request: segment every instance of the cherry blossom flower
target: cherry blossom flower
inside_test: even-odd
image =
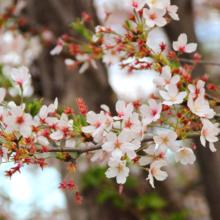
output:
[[[110,158],[109,163],[108,162],[109,167],[105,174],[107,178],[112,178],[116,177],[116,180],[118,184],[123,184],[125,183],[127,178],[129,174],[129,169],[130,168],[126,167],[126,160],[122,161],[118,159],[112,158]]]
[[[162,74],[160,76],[153,79],[153,83],[157,86],[159,87],[163,87],[170,84],[176,85],[179,81],[180,80],[180,76],[178,75],[174,75],[172,78],[171,71],[171,70],[169,66],[164,66],[162,69]]]
[[[92,40],[95,44],[98,40],[100,38],[95,34],[93,34]]]
[[[141,10],[144,6],[146,2],[146,0],[125,0],[126,4],[126,5],[131,6],[137,11]]]
[[[199,80],[196,85],[197,86],[195,86],[191,84],[188,85],[188,87],[190,91],[189,98],[195,98],[200,95],[203,96],[205,95],[205,90],[204,88],[205,82],[201,80]]]
[[[103,160],[105,153],[105,151],[103,150],[97,150],[91,159],[90,158],[91,162],[97,161],[100,162]]]
[[[3,100],[4,100],[6,92],[5,88],[0,88],[0,102],[1,104]]]
[[[99,25],[98,24],[95,28],[95,30],[96,34],[97,34],[107,31],[107,28]]]
[[[197,44],[195,43],[193,43],[187,44],[187,35],[185,33],[181,34],[178,38],[178,41],[173,42],[173,47],[175,51],[179,51],[181,53],[190,53],[194,52],[197,48]]]
[[[130,133],[129,132],[123,131],[117,136],[114,132],[109,132],[106,136],[106,137],[108,141],[106,142],[102,145],[102,149],[108,152],[111,152],[113,158],[119,158],[119,159],[127,152],[133,157],[129,159],[132,159],[137,156],[136,155],[134,151],[137,147],[133,144],[129,142],[132,140],[132,136],[128,134]],[[133,155],[132,153],[131,151],[133,151]]]
[[[218,141],[218,138],[216,136],[219,134],[220,130],[218,127],[219,125],[219,123],[212,124],[208,119],[201,119],[203,124],[203,125],[200,138],[201,143],[204,147],[206,144],[206,140],[209,141],[209,146],[211,151],[214,152],[216,151],[216,148],[215,148],[213,143]]]
[[[87,113],[86,118],[87,116],[87,122],[91,125],[84,127],[82,127],[82,132],[87,133],[91,133],[93,137],[101,131],[103,130],[104,124],[106,121],[105,122],[106,116],[102,110],[101,113],[97,114],[92,111],[91,111]]]
[[[153,121],[155,122],[156,121],[160,118],[160,114],[162,109],[162,105],[161,103],[157,104],[157,102],[153,99],[149,99],[148,101],[149,105],[150,106],[148,106],[144,104],[140,107],[140,111],[142,115],[142,121],[143,125],[147,125],[151,123]]]
[[[175,152],[177,151],[179,146],[175,141],[176,140],[178,136],[176,132],[172,131],[171,131],[168,133],[164,131],[160,130],[157,131],[158,136],[154,136],[153,138],[156,144],[157,144],[165,146],[171,150],[171,151]]]
[[[84,55],[78,54],[77,53],[76,58],[77,60],[83,62],[84,62],[80,69],[79,68],[79,73],[81,74],[85,72],[89,67],[90,62],[91,64],[93,67],[93,68],[97,69],[97,67],[96,62],[92,59],[90,58],[88,54],[82,54]]]
[[[68,121],[68,116],[65,114],[63,112],[60,118],[60,121],[58,123],[58,128],[59,128],[55,133],[54,131],[51,135],[50,133],[50,138],[54,140],[60,140],[64,138],[68,139],[69,138],[69,134],[70,130],[72,127],[73,121],[71,120]]]
[[[163,16],[165,15],[166,11],[165,9],[160,9],[154,6],[153,5],[150,9],[144,8],[143,13],[143,17],[144,17],[146,21],[146,25],[149,27],[154,27],[155,25],[159,27],[165,26],[167,23],[166,19]]]
[[[7,157],[8,149],[4,147],[0,147],[0,166],[2,162],[2,156],[6,162],[7,160],[8,162],[8,155]]]
[[[150,8],[153,7],[160,8],[161,9],[165,8],[167,1],[168,0],[146,0],[146,2],[149,6]]]
[[[64,61],[67,67],[70,68],[75,67],[76,61],[75,61],[71,59],[65,59],[65,61]]]
[[[119,120],[125,118],[123,117],[128,117],[132,114],[133,110],[133,106],[132,103],[130,103],[126,105],[126,103],[122,100],[118,100],[116,104],[116,110],[118,114],[118,118],[117,116],[113,117],[114,120]]]
[[[154,183],[154,178],[158,180],[158,181],[162,181],[167,178],[168,174],[164,171],[162,171],[159,169],[163,166],[166,166],[167,164],[168,163],[164,160],[158,160],[160,161],[156,161],[152,163],[151,162],[149,173],[147,180],[149,179],[150,183],[153,188],[155,188]]]
[[[63,40],[59,38],[57,42],[57,43],[56,47],[52,50],[50,52],[51,55],[57,55],[61,53],[63,49],[64,41],[61,41]]]
[[[48,113],[56,113],[56,111],[58,107],[58,98],[55,98],[55,99],[54,103],[49,105],[48,108]]]
[[[20,67],[16,69],[17,68],[12,68],[10,74],[11,74],[11,78],[20,86],[21,86],[31,77],[29,71],[27,67],[23,66],[21,67]]]
[[[174,104],[178,104],[182,103],[184,98],[187,96],[187,92],[186,91],[182,92],[178,92],[178,89],[176,85],[170,84],[171,85],[167,85],[166,89],[167,89],[168,92],[167,92],[160,90],[159,91],[159,92],[163,99],[164,99],[166,100],[161,103],[169,106],[170,106]]]
[[[189,164],[193,164],[195,162],[196,158],[192,150],[193,149],[187,148],[182,148],[182,147],[176,152],[175,157],[175,161],[178,162],[180,161],[183,165],[185,165],[189,163]]]
[[[170,0],[167,0],[165,4],[166,10],[167,12],[173,20],[179,20],[179,17],[177,13],[176,13],[178,9],[179,8],[175,5],[170,5]]]
[[[140,158],[139,163],[141,166],[145,166],[153,162],[154,161],[162,159],[165,159],[165,156],[167,151],[167,147],[163,145],[160,145],[155,151],[156,145],[154,144],[152,145],[150,145],[147,149],[143,150],[143,151],[149,155],[145,156],[144,156]]]
[[[131,131],[135,133],[139,133],[139,132],[141,129],[141,123],[138,118],[139,118],[139,114],[137,113],[133,113],[128,117],[124,117],[122,122],[122,126],[123,130],[127,131]]]
[[[33,118],[38,122],[44,124],[42,123],[46,123],[50,125],[58,123],[58,119],[54,117],[48,117],[48,112],[49,114],[48,107],[45,105],[41,107],[40,112],[38,117],[38,115]]]
[[[107,141],[106,135],[109,134],[104,130],[102,130],[94,136],[94,141],[97,143],[103,143]]]
[[[47,138],[43,136],[40,135],[36,135],[35,138],[34,143],[38,143],[44,146],[48,146],[49,144],[49,142]]]
[[[31,115],[27,113],[23,114],[23,111],[21,107],[19,106],[14,106],[16,107],[12,107],[12,110],[11,108],[10,113],[12,114],[5,118],[4,122],[7,124],[7,128],[5,130],[6,133],[11,133],[16,130],[17,132],[18,130],[23,137],[27,137],[27,136],[31,135],[32,130],[31,129],[32,117]]]
[[[107,105],[103,104],[100,106],[102,110],[103,109],[108,115],[111,115],[110,109]]]
[[[187,104],[192,113],[193,113],[199,116],[199,117],[208,118],[210,119],[214,117],[215,113],[213,109],[210,109],[209,102],[207,100],[206,101],[202,95],[199,95],[197,99],[194,102],[192,97],[189,98]]]
[[[119,52],[114,49],[109,49],[107,50],[102,50],[106,53],[103,56],[102,61],[107,64],[115,64],[119,63],[121,59],[120,57],[124,56],[122,55],[126,53],[122,52]]]

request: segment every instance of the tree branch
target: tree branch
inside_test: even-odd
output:
[[[101,149],[102,144],[95,144],[97,145],[86,147],[81,147],[77,148],[65,147],[66,148],[60,147],[55,147],[51,148],[48,152],[77,152],[82,154],[83,153],[92,151]],[[144,142],[154,141],[153,138],[153,136],[147,136],[142,140],[142,144]],[[200,134],[189,134],[191,135],[187,135],[186,138],[196,138],[200,136]],[[38,151],[40,151],[43,149],[38,149]],[[178,140],[180,140],[179,138]]]
[[[220,63],[215,62],[211,61],[206,61],[201,60],[197,61],[198,64],[209,65],[215,65],[220,66]],[[194,60],[190,59],[182,58],[178,58],[181,62],[185,62],[194,64],[195,63]]]

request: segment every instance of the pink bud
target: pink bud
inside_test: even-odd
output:
[[[195,151],[196,147],[196,146],[193,142],[193,148]]]
[[[120,184],[119,187],[119,194],[121,194],[123,190],[123,184]]]

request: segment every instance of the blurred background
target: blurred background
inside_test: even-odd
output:
[[[4,176],[4,171],[9,169],[14,164],[4,163],[0,166],[0,220],[27,220],[32,219],[41,220],[108,220],[113,219],[128,220],[132,219],[149,220],[220,220],[220,174],[219,169],[220,163],[219,142],[216,146],[217,151],[214,155],[209,149],[201,146],[198,140],[193,140],[196,145],[196,150],[197,159],[196,164],[184,166],[174,162],[172,153],[168,159],[171,164],[167,169],[169,176],[165,181],[156,183],[156,189],[152,189],[146,180],[147,174],[133,168],[121,196],[118,192],[118,187],[114,179],[107,179],[104,174],[107,168],[106,163],[101,164],[91,163],[89,156],[80,158],[77,164],[77,184],[80,188],[80,193],[84,197],[82,205],[75,205],[73,193],[69,192],[64,193],[58,188],[65,176],[67,163],[62,163],[54,159],[48,161],[49,165],[43,171],[32,166],[23,167],[20,174],[15,174],[11,180]],[[57,56],[51,56],[50,51],[55,47],[58,37],[65,33],[80,39],[81,37],[68,26],[80,16],[83,11],[89,14],[96,24],[107,25],[120,32],[124,19],[129,17],[132,11],[126,7],[124,0],[20,0],[19,5],[14,13],[15,18],[26,17],[26,24],[22,25],[19,31],[25,33],[31,30],[32,36],[28,41],[18,32],[12,32],[4,28],[0,29],[0,82],[1,86],[7,85],[10,96],[17,100],[18,91],[7,76],[8,69],[14,66],[25,65],[29,67],[33,80],[26,85],[26,99],[30,100],[44,98],[43,104],[49,104],[58,96],[60,106],[72,106],[78,112],[75,100],[78,96],[84,99],[90,110],[100,111],[100,104],[107,104],[114,113],[116,99],[122,99],[126,101],[141,100],[143,103],[156,88],[152,85],[152,80],[157,74],[153,71],[142,71],[130,73],[120,70],[119,65],[106,66],[100,60],[97,71],[91,67],[83,75],[79,75],[78,69],[68,70],[64,63],[65,58],[70,57],[67,50]],[[172,21],[166,28],[158,28],[151,32],[148,42],[156,51],[161,42],[167,43],[169,51],[172,40],[176,40],[181,33],[186,33],[188,37],[188,42],[195,42],[199,44],[198,51],[204,60],[220,62],[220,0],[172,0],[171,3],[179,7],[178,13],[181,21]],[[219,85],[219,75],[220,67],[216,65],[197,65],[193,73],[193,77],[203,76],[206,72],[210,77],[210,82]],[[13,0],[0,0],[0,13],[4,15],[13,2]],[[193,55],[187,54],[181,57],[192,59]],[[107,22],[105,22],[106,13],[110,14]],[[37,33],[41,33],[40,38]]]

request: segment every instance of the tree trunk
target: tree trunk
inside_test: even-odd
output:
[[[220,219],[220,211],[219,207],[220,201],[220,174],[217,168],[219,165],[219,155],[211,152],[209,148],[204,148],[200,143],[199,139],[195,140],[194,141],[197,147],[196,150],[197,159],[199,166],[200,171],[203,181],[202,181],[204,186],[206,198],[210,209],[210,213],[213,220]],[[170,1],[179,7],[178,12],[181,21],[172,21],[165,29],[169,38],[171,42],[176,41],[178,37],[181,33],[186,33],[189,43],[196,42],[198,43],[195,33],[192,2],[191,0],[177,1]],[[201,65],[197,65],[193,72],[193,76],[194,78],[205,74],[205,68]],[[192,58],[192,54],[184,54],[184,58]],[[199,43],[197,51],[201,54],[201,47]],[[219,142],[215,145],[219,147]]]
[[[116,99],[117,98],[108,81],[108,76],[106,66],[100,61],[97,62],[98,69],[89,68],[83,75],[78,74],[78,69],[76,69],[69,71],[64,63],[64,56],[60,55],[51,57],[50,52],[56,45],[52,45],[44,48],[42,53],[39,58],[35,63],[35,68],[31,68],[35,73],[33,77],[33,85],[38,96],[43,97],[50,103],[58,96],[59,102],[59,106],[68,105],[76,106],[75,101],[77,97],[83,98],[89,109],[98,112],[100,111],[100,105],[105,104],[109,106],[112,112],[114,112]],[[25,15],[31,27],[40,29],[47,26],[55,35],[56,40],[57,38],[66,33],[78,38],[82,38],[82,36],[69,28],[69,24],[76,21],[77,17],[81,17],[81,13],[84,11],[88,13],[94,21],[95,24],[98,25],[98,19],[94,9],[92,0],[41,0],[29,0]],[[67,191],[66,195],[70,220],[79,219],[77,220],[91,219],[92,211],[85,212],[88,208],[89,201],[94,204],[93,197],[86,199],[81,207],[75,205],[73,193]],[[67,163],[62,163],[60,168],[62,179],[64,179],[66,175],[66,171]]]

